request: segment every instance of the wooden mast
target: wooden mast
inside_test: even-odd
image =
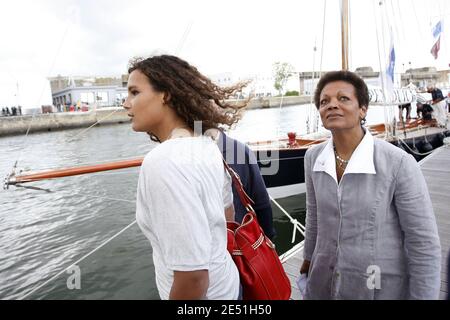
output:
[[[52,170],[37,173],[29,174],[12,175],[8,177],[5,181],[5,189],[10,185],[15,185],[23,183],[38,181],[57,178],[66,177],[91,173],[122,169],[136,167],[141,166],[143,161],[143,157],[136,159],[119,161],[108,163],[86,166]]]
[[[341,0],[341,35],[342,63],[342,70],[349,70],[349,0]]]

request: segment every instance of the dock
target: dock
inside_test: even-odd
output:
[[[299,271],[303,261],[303,241],[298,249],[293,252],[290,256],[285,257],[282,261],[284,269],[290,281],[291,285],[291,295],[290,300],[301,300],[301,295],[296,284],[296,280],[299,274]]]
[[[440,299],[446,299],[448,295],[448,257],[450,250],[450,169],[450,145],[446,145],[436,150],[429,156],[424,159],[419,163],[428,186],[429,191],[436,219],[441,245],[442,254],[441,269],[441,286]]]
[[[419,163],[428,187],[438,228],[442,252],[441,269],[441,287],[439,299],[447,299],[448,295],[448,262],[450,250],[450,151],[450,145],[447,144],[437,149]],[[284,268],[291,282],[292,293],[291,300],[300,300],[300,294],[295,281],[299,274],[299,270],[303,260],[303,251],[301,246],[294,252],[283,260],[282,260]]]

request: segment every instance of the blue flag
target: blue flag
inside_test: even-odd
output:
[[[386,73],[389,81],[390,79],[392,85],[394,82],[394,78],[395,60],[395,51],[394,46],[392,43],[391,48],[389,54],[389,62],[388,67]]]
[[[433,29],[432,31],[433,35],[433,36],[435,39],[439,37],[442,31],[442,23],[440,20]]]

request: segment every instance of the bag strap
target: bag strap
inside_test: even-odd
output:
[[[241,202],[248,212],[254,212],[252,205],[254,205],[254,202],[245,191],[241,180],[239,176],[229,165],[225,160],[226,159],[222,158],[225,169],[227,170],[230,175],[232,179],[232,181],[237,191],[240,198]]]

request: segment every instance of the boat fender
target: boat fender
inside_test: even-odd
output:
[[[296,145],[296,133],[294,132],[289,132],[288,135],[289,141],[288,145],[292,147]]]
[[[426,153],[431,151],[433,150],[433,146],[426,140],[425,140],[420,144],[419,149],[422,153]]]
[[[438,147],[442,146],[443,145],[443,141],[445,138],[445,136],[443,132],[439,133],[435,136],[435,139],[433,145],[435,148]]]
[[[446,137],[443,142],[445,146],[450,146],[450,137]]]

